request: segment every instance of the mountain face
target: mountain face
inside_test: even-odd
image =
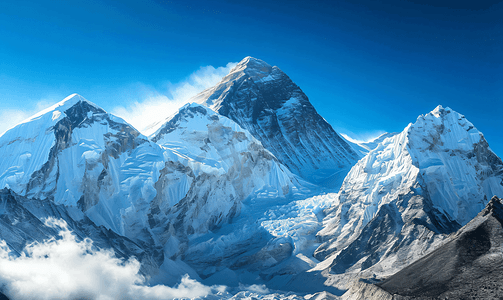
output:
[[[337,172],[345,173],[360,157],[333,129],[316,111],[300,88],[284,73],[277,66],[271,66],[263,61],[250,57],[246,57],[217,85],[201,93],[191,100],[206,106],[220,114],[229,118],[251,133],[255,137],[285,165],[294,173],[308,180],[316,182]]]
[[[196,104],[184,107],[174,118],[169,120],[152,139],[163,147],[149,140],[124,121],[106,112],[78,95],[72,95],[61,102],[12,129],[0,138],[0,153],[5,158],[1,161],[0,180],[1,184],[28,198],[53,199],[55,203],[78,208],[98,224],[130,237],[141,235],[138,231],[159,225],[156,214],[169,214],[167,210],[181,210],[183,214],[177,213],[178,219],[193,219],[192,224],[186,226],[187,233],[203,232],[239,214],[239,203],[253,192],[267,186],[277,190],[278,196],[288,195],[298,181],[283,165],[252,136],[232,121]],[[180,201],[197,205],[190,210],[199,212],[206,211],[208,219],[188,214],[180,204],[174,208]],[[170,146],[169,141],[184,143]]]
[[[501,255],[503,239],[503,203],[495,196],[477,216],[462,228],[446,243],[431,253],[408,266],[396,274],[378,284],[381,288],[390,293],[405,296],[409,299],[415,299],[428,297],[440,299],[460,299],[464,297],[470,299],[499,299],[503,291],[502,285],[503,281],[503,259]]]
[[[447,240],[445,244],[391,276],[380,282],[372,284],[368,282],[361,281],[356,283],[344,294],[343,299],[351,300],[378,299],[499,299],[502,292],[503,270],[503,260],[501,256],[503,237],[503,203],[495,196],[477,216]]]
[[[180,109],[178,113],[168,119],[160,129],[150,137],[152,141],[171,151],[183,159],[190,168],[185,168],[179,172],[184,172],[190,176],[187,193],[170,211],[166,218],[178,236],[184,233],[191,234],[195,232],[202,233],[220,226],[225,221],[231,219],[240,213],[242,200],[246,198],[254,192],[266,188],[272,189],[277,197],[283,197],[296,190],[300,181],[267,150],[247,131],[228,118],[219,115],[207,107],[196,104],[188,104]],[[173,179],[168,177],[170,172],[161,171],[161,176],[156,187],[165,191],[158,192],[155,200],[162,206],[167,194],[171,194]]]
[[[0,164],[0,186],[8,186],[17,193],[25,196],[43,199],[53,197],[57,203],[68,205],[79,205],[84,210],[97,203],[97,195],[101,190],[101,185],[111,171],[108,162],[113,159],[118,159],[122,153],[135,148],[148,140],[137,131],[121,119],[111,115],[78,95],[74,94],[60,102],[10,130],[0,137],[0,154],[3,158]],[[86,188],[89,193],[85,195],[74,189],[75,185],[87,185],[94,180],[95,186]],[[114,185],[108,184],[110,189]]]
[[[1,162],[0,183],[15,195],[6,202],[5,219],[1,237],[20,252],[24,241],[40,240],[57,234],[53,229],[44,229],[42,219],[53,216],[64,219],[76,234],[98,240],[96,245],[103,245],[127,256],[147,257],[149,261],[145,264],[152,276],[162,269],[176,268],[186,273],[197,274],[180,260],[185,254],[191,236],[204,234],[217,229],[240,214],[243,201],[258,193],[266,193],[271,206],[277,198],[284,198],[303,189],[302,182],[285,167],[248,132],[231,120],[197,104],[187,105],[165,123],[150,140],[124,121],[110,114],[78,95],[73,95],[10,130],[0,138],[0,153],[6,158]],[[119,236],[134,245],[134,251],[117,247],[112,240]],[[104,233],[111,238],[106,245]],[[174,284],[177,279],[172,277],[167,281]],[[26,223],[25,230],[17,227]],[[21,196],[23,201],[13,201]]]
[[[334,274],[365,271],[375,274],[391,274],[416,259],[429,252],[445,238],[445,234],[453,233],[473,218],[481,211],[492,195],[503,195],[503,163],[490,149],[482,134],[463,116],[449,108],[439,106],[434,111],[419,117],[415,123],[407,126],[403,132],[385,140],[356,164],[348,174],[324,221],[324,227],[318,234],[318,239],[324,243],[315,251],[315,258],[326,261],[325,266]]]
[[[138,164],[150,169],[144,171],[154,175],[155,166],[152,159],[146,161],[140,153],[148,152],[158,160],[163,161],[162,151],[130,125],[123,120],[110,114],[78,95],[74,94],[13,128],[0,137],[0,153],[4,158],[0,164],[0,183],[2,187],[8,187],[18,194],[31,199],[48,199],[68,207],[77,207],[98,225],[102,225],[121,235],[127,235],[128,226],[138,221],[138,215],[128,214],[128,207],[139,205],[138,200],[146,197],[134,190],[141,184],[130,184],[139,171]],[[145,188],[143,194],[148,195],[149,190]]]

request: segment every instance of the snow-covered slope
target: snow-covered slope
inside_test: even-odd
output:
[[[246,57],[226,76],[215,86],[204,91],[191,100],[200,103],[231,119],[247,130],[255,137],[285,165],[294,173],[300,175],[306,179],[317,182],[339,171],[342,178],[349,169],[360,157],[333,129],[316,111],[300,88],[284,73],[277,66],[271,66],[263,61],[250,57]]]
[[[104,228],[110,229],[110,236],[117,235],[129,239],[145,253],[154,253],[148,266],[159,266],[165,282],[173,284],[185,273],[198,277],[192,269],[180,260],[187,250],[191,236],[205,234],[238,217],[244,200],[265,194],[266,207],[276,205],[276,201],[299,192],[309,185],[294,175],[284,166],[247,131],[228,118],[219,115],[207,107],[196,104],[187,105],[165,123],[150,141],[124,121],[106,112],[78,95],[72,95],[56,105],[29,119],[0,137],[0,152],[5,158],[1,163],[1,184],[28,198],[17,211],[28,210],[37,216],[31,222],[37,222],[59,210],[65,212],[55,214],[69,222],[88,220],[88,231],[84,232],[74,229],[80,236],[99,237]],[[12,231],[12,240],[39,240],[49,234],[39,235],[35,229],[19,233],[11,223],[5,225],[5,232]],[[34,238],[23,238],[29,231],[33,231]],[[17,218],[14,213],[8,213],[10,217]],[[153,275],[160,271],[151,269]],[[20,243],[15,249],[23,248]]]
[[[147,139],[123,120],[107,113],[103,110],[77,94],[73,94],[51,107],[41,112],[13,128],[0,137],[0,154],[3,159],[0,162],[0,187],[7,186],[19,194],[42,199],[53,197],[56,203],[75,206],[79,205],[84,210],[97,203],[98,194],[102,191],[103,183],[117,166],[109,163],[114,159],[119,159],[123,153],[147,141]],[[111,191],[117,187],[117,182],[112,181],[105,185],[104,189]]]
[[[385,133],[367,142],[363,141],[356,140],[347,135],[343,134],[341,134],[341,135],[350,146],[352,146],[355,151],[355,152],[359,153],[364,156],[377,147],[380,143],[384,141],[384,139],[392,137],[398,134],[398,132],[395,132],[391,133]]]
[[[181,200],[197,204],[200,218],[185,212],[179,217],[192,219],[189,232],[207,230],[239,213],[239,203],[253,192],[266,186],[276,189],[279,196],[288,194],[298,180],[250,135],[233,122],[204,107],[197,105],[187,106],[164,126],[154,139],[167,145],[169,140],[183,142],[183,146],[162,147],[150,141],[123,120],[110,114],[78,95],[71,95],[59,103],[31,118],[5,133],[0,139],[0,154],[4,158],[0,163],[0,185],[30,198],[51,199],[56,203],[79,208],[97,224],[113,229],[117,233],[150,241],[152,234],[149,230],[157,225],[155,218],[158,213],[165,214]],[[187,118],[193,112],[203,113],[193,118]],[[169,133],[166,126],[171,126]]]
[[[242,129],[237,123],[219,114],[206,107],[193,103],[184,106],[155,133],[151,136],[151,140],[162,146],[173,150],[189,158],[193,166],[203,168],[195,171],[195,177],[203,173],[220,175],[232,172],[237,172],[231,177],[245,185],[251,184],[250,188],[244,188],[250,191],[266,185],[273,187],[280,187],[279,196],[287,195],[295,177],[256,139],[246,130]]]
[[[174,228],[178,235],[185,233],[203,233],[210,229],[220,226],[225,221],[231,219],[240,213],[242,200],[260,190],[267,189],[277,197],[282,197],[296,191],[299,186],[299,179],[284,166],[247,131],[243,129],[233,121],[216,113],[207,107],[192,103],[184,106],[173,116],[155,133],[151,136],[151,140],[156,142],[168,151],[172,151],[180,157],[184,157],[183,163],[189,167],[190,171],[187,194],[169,213],[166,218]],[[166,188],[170,189],[171,180],[161,182]]]
[[[398,270],[409,262],[432,250],[443,238],[442,234],[454,232],[478,214],[493,195],[503,196],[503,163],[490,149],[483,135],[465,117],[450,109],[439,106],[430,113],[420,116],[414,124],[409,124],[402,133],[386,139],[362,159],[351,169],[324,222],[324,228],[317,235],[324,242],[317,250],[315,256],[324,262],[318,267],[328,268],[335,274],[369,269],[373,272],[381,275]]]

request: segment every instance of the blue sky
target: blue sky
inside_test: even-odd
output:
[[[236,62],[249,55],[259,58],[279,67],[301,87],[324,118],[338,131],[360,139],[365,139],[386,131],[400,131],[419,115],[432,111],[439,103],[463,114],[481,131],[499,156],[503,156],[503,21],[503,4],[487,1],[393,1],[102,1],[70,1],[1,1],[0,6],[0,97],[2,128],[73,93],[78,93],[109,111],[130,119],[139,113],[170,111],[190,95],[218,80]]]

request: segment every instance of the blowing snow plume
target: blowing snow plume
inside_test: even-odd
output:
[[[190,75],[183,81],[176,83],[168,83],[166,91],[161,91],[153,87],[142,84],[140,84],[139,101],[134,101],[124,106],[115,107],[112,111],[112,113],[123,118],[147,136],[155,132],[157,128],[156,125],[162,125],[165,118],[175,113],[193,97],[200,92],[217,84],[237,63],[230,62],[224,66],[216,67],[208,66],[201,67]]]
[[[27,246],[21,256],[17,257],[10,254],[10,250],[5,241],[0,240],[0,290],[12,300],[25,299],[95,299],[99,300],[118,299],[155,299],[196,298],[206,296],[211,292],[211,288],[191,279],[187,276],[183,277],[181,283],[172,288],[165,285],[147,286],[145,278],[139,274],[140,264],[136,259],[132,258],[126,261],[116,258],[112,250],[96,249],[89,238],[79,242],[68,228],[65,221],[49,218],[45,220],[46,226],[61,229],[59,233],[60,239],[52,238],[41,243],[36,242]]]

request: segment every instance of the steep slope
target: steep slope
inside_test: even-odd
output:
[[[133,254],[147,259],[148,276],[156,276],[160,282],[174,284],[186,273],[197,279],[197,274],[182,261],[193,237],[211,233],[238,216],[246,199],[258,197],[263,200],[264,208],[276,205],[277,198],[283,201],[292,195],[304,191],[307,184],[294,175],[284,166],[249,133],[231,120],[218,114],[206,107],[195,104],[187,105],[165,123],[153,138],[158,144],[149,140],[125,122],[77,95],[72,96],[12,129],[0,138],[0,153],[5,156],[0,169],[0,183],[20,194],[24,201],[10,202],[11,208],[5,215],[9,220],[2,224],[2,235],[14,245],[13,249],[22,249],[22,241],[39,240],[58,233],[51,231],[38,233],[34,226],[20,232],[17,218],[24,223],[34,222],[40,225],[42,219],[51,216],[65,219],[79,236],[97,239],[96,245],[116,249],[126,256]],[[129,252],[114,244],[115,235],[132,242],[139,249]]]
[[[164,155],[159,146],[151,142],[125,121],[108,113],[79,95],[73,94],[8,131],[0,137],[0,153],[4,158],[0,163],[0,186],[10,188],[18,194],[33,199],[48,199],[57,204],[62,204],[68,207],[76,207],[98,225],[102,225],[121,235],[136,236],[130,228],[139,228],[138,224],[145,224],[145,202],[151,200],[156,173],[164,164]]]
[[[300,88],[284,73],[277,66],[271,66],[263,61],[250,57],[246,57],[226,76],[215,86],[204,91],[191,100],[194,102],[202,104],[231,119],[247,130],[255,137],[285,165],[294,173],[312,181],[318,181],[340,171],[341,178],[360,157],[333,129],[316,111]]]
[[[147,141],[147,139],[123,120],[107,113],[103,110],[77,94],[73,94],[51,107],[43,111],[8,131],[0,137],[0,154],[3,158],[0,163],[0,187],[8,186],[18,194],[42,199],[53,197],[57,203],[74,206],[79,205],[84,211],[96,203],[102,185],[115,166],[108,164],[111,159],[117,159],[123,153]],[[107,182],[107,189],[114,189],[114,182]]]
[[[399,134],[398,132],[395,132],[391,133],[385,133],[372,140],[365,142],[356,140],[346,135],[342,134],[341,135],[347,143],[351,146],[352,146],[355,151],[356,152],[361,154],[364,156],[374,149],[387,138],[389,138]]]
[[[402,133],[386,139],[352,168],[342,186],[324,221],[324,228],[317,235],[323,243],[316,251],[315,257],[324,261],[318,268],[327,268],[333,274],[338,274],[365,271],[369,274],[389,275],[414,260],[429,252],[444,239],[445,235],[456,231],[480,212],[492,195],[503,196],[503,163],[490,149],[482,134],[463,116],[449,109],[439,106],[430,113],[420,116],[414,124],[409,124]]]
[[[255,192],[265,189],[277,197],[282,197],[298,190],[301,182],[285,167],[248,132],[231,120],[218,114],[206,107],[196,104],[187,104],[176,114],[167,120],[165,124],[155,133],[151,136],[151,140],[157,143],[166,149],[175,152],[179,157],[184,157],[190,167],[190,181],[189,188],[185,197],[172,208],[166,218],[174,228],[178,235],[184,233],[205,232],[219,226],[225,221],[230,219],[239,214],[242,201]],[[170,189],[171,179],[158,184]]]
[[[409,299],[414,299],[430,297],[440,299],[459,299],[463,297],[469,299],[499,299],[503,291],[503,259],[502,255],[503,235],[503,205],[498,197],[493,197],[484,210],[480,212],[477,216],[461,229],[446,243],[431,253],[378,284],[381,288],[390,293],[405,296]]]

